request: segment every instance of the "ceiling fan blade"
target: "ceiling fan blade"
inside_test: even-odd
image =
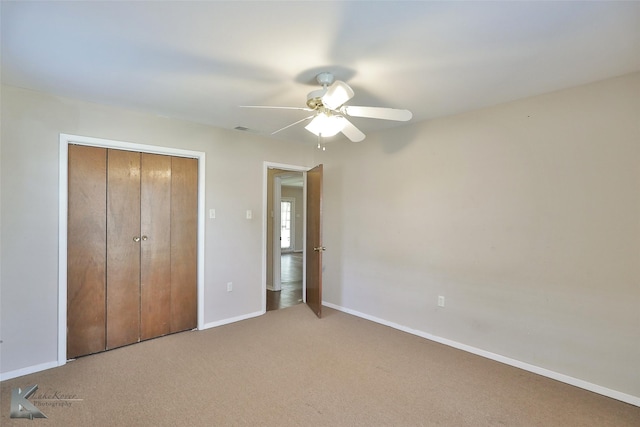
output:
[[[346,106],[344,106],[339,110],[343,113],[353,117],[359,117],[381,119],[399,121],[407,121],[412,118],[412,114],[409,110],[403,109],[397,109],[381,107]]]
[[[352,98],[354,96],[354,92],[351,87],[342,81],[337,80],[329,86],[326,93],[322,97],[322,102],[324,106],[332,110],[336,109]]]
[[[265,109],[273,109],[292,110],[311,111],[315,111],[309,108],[297,107],[277,106],[252,106],[250,105],[248,106],[243,105],[238,107],[242,108],[246,108]]]
[[[311,116],[304,118],[286,126],[271,133],[271,135],[273,135],[284,130],[296,125],[306,120],[308,120],[314,117],[316,115],[311,115]]]
[[[345,118],[344,121],[344,126],[342,132],[347,138],[354,142],[359,142],[365,139],[365,134],[361,132],[358,128]]]

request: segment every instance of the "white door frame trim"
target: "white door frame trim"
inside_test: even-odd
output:
[[[59,241],[58,250],[59,254],[58,295],[58,366],[64,365],[67,361],[67,229],[68,207],[68,144],[74,144],[148,153],[193,158],[198,159],[198,210],[197,277],[197,329],[204,329],[204,246],[205,236],[204,232],[205,208],[205,153],[203,152],[156,146],[67,134],[60,134],[59,145]]]
[[[273,245],[272,250],[273,264],[272,268],[273,274],[272,282],[271,286],[273,291],[280,291],[282,287],[281,278],[281,257],[281,230],[280,226],[281,222],[281,212],[278,206],[280,205],[281,197],[282,177],[276,174],[273,178],[273,215],[272,219],[273,223]]]

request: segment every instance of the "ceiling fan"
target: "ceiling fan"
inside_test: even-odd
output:
[[[412,118],[412,114],[409,110],[380,107],[353,106],[345,105],[354,95],[352,88],[343,81],[337,80],[331,72],[324,72],[317,75],[316,80],[323,88],[310,92],[307,96],[307,108],[295,107],[261,106],[241,106],[245,108],[257,108],[299,110],[312,112],[313,114],[275,131],[271,134],[275,134],[303,122],[311,120],[304,128],[321,138],[322,137],[332,137],[341,131],[350,141],[358,142],[365,139],[365,134],[349,121],[346,117],[357,117],[401,121],[407,121]]]

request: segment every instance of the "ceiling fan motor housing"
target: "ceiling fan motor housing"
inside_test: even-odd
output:
[[[325,88],[320,90],[316,90],[309,93],[308,92],[306,104],[309,108],[314,110],[322,106],[323,106],[322,99],[322,97],[326,92]]]
[[[327,88],[330,85],[334,82],[335,78],[333,74],[329,72],[322,72],[315,77],[317,81],[323,88],[319,90],[311,91],[307,96],[307,101],[306,103],[308,107],[315,110],[316,109],[323,106],[322,97],[326,94]]]

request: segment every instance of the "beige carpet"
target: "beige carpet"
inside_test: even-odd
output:
[[[640,408],[504,365],[327,308],[325,318],[319,321],[305,305],[299,305],[256,318],[209,330],[182,333],[79,359],[62,367],[6,381],[1,384],[0,425],[5,426],[231,426],[503,426],[640,426]],[[30,399],[48,418],[30,420],[9,418],[11,389],[35,384],[40,387]]]

